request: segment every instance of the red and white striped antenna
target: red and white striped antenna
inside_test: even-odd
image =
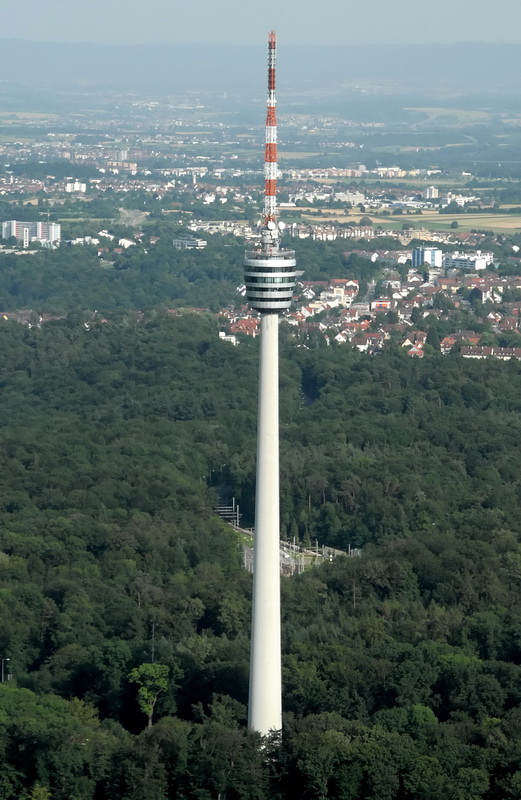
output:
[[[276,82],[276,52],[277,40],[275,31],[271,31],[268,36],[268,88],[265,145],[265,160],[264,167],[265,187],[264,196],[264,223],[267,228],[275,230],[276,218],[277,164],[277,131],[275,90]]]

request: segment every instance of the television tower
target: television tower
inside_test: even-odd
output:
[[[247,250],[245,256],[245,282],[248,302],[252,308],[260,312],[260,351],[255,528],[251,653],[248,726],[264,735],[282,728],[280,584],[279,441],[279,398],[278,331],[279,314],[290,307],[296,276],[295,252],[280,248],[279,238],[284,223],[277,223],[276,202],[277,160],[277,133],[275,87],[276,71],[276,34],[272,30],[268,37],[268,89],[264,169],[264,213],[260,246],[254,250]]]

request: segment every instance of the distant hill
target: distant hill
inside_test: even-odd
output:
[[[73,84],[141,91],[146,88],[159,92],[206,91],[263,94],[264,47],[189,44],[111,45],[80,42],[59,43],[0,39],[0,74],[5,81],[37,84],[53,84],[68,88]],[[449,92],[456,87],[466,91],[479,90],[509,92],[518,85],[521,45],[460,44],[456,45],[388,45],[332,47],[279,47],[281,92],[338,91],[342,86],[351,87],[358,81],[374,83],[396,83],[399,90],[435,89]]]

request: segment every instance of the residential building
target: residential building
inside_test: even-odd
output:
[[[334,200],[349,203],[353,206],[357,206],[366,202],[366,196],[362,193],[358,191],[347,191],[345,192],[338,192],[333,195]]]
[[[412,251],[412,268],[421,268],[426,264],[432,267],[442,268],[443,251],[438,248],[415,247]]]
[[[393,304],[391,299],[378,299],[371,302],[371,311],[387,311],[392,309]]]
[[[478,249],[475,253],[462,253],[455,251],[451,254],[444,254],[442,264],[445,269],[464,269],[483,270],[493,263],[494,257],[492,252],[485,253]]]
[[[430,186],[426,188],[422,194],[423,198],[428,200],[437,199],[438,199],[439,195],[439,191],[437,187],[433,186]]]
[[[59,244],[61,237],[61,227],[59,223],[38,221],[38,222],[11,220],[2,223],[2,238],[7,239],[12,236],[23,243],[24,247],[28,247],[31,242],[40,242],[43,244],[54,245]]]
[[[71,182],[67,182],[65,185],[65,189],[66,193],[85,193],[87,188],[86,184],[76,180],[77,181]]]
[[[201,238],[185,236],[186,237],[180,237],[173,240],[173,244],[174,248],[179,249],[202,249],[207,246],[207,241]]]
[[[520,359],[521,357],[521,348],[482,347],[474,346],[462,346],[460,353],[464,358],[484,359],[487,358],[496,358],[502,360],[509,360],[513,358]]]

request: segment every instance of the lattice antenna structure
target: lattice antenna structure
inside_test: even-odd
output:
[[[277,129],[275,88],[276,90],[276,61],[277,45],[276,32],[270,31],[268,38],[268,85],[267,108],[265,138],[265,149],[264,172],[265,183],[264,194],[264,224],[270,228],[269,223],[277,223],[276,212],[277,175],[278,170],[277,157]],[[273,231],[278,230],[274,227]]]
[[[259,312],[276,313],[289,309],[291,302],[296,279],[296,264],[294,251],[281,249],[279,239],[285,224],[277,221],[276,195],[277,191],[277,130],[275,89],[276,83],[276,64],[277,40],[275,32],[271,31],[268,37],[268,89],[265,140],[264,173],[264,215],[260,235],[260,247],[254,250],[247,250],[245,256],[245,281],[247,298],[251,307]]]

